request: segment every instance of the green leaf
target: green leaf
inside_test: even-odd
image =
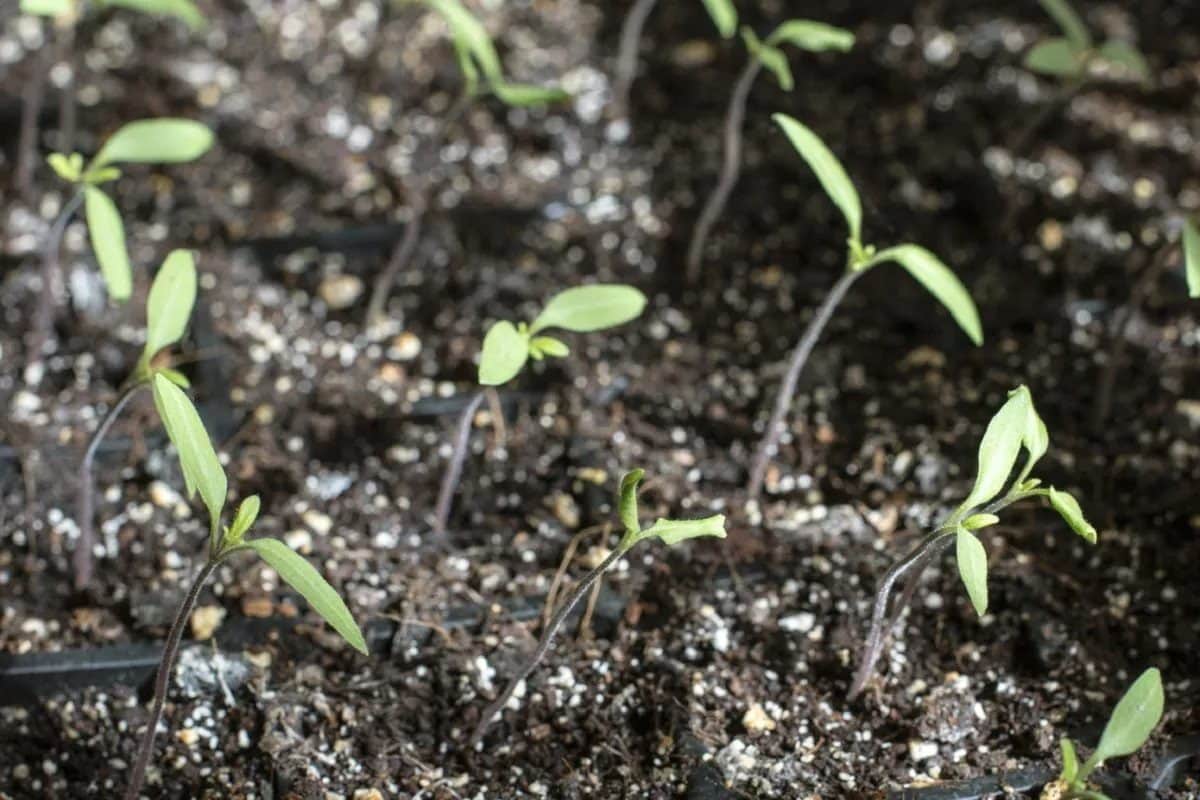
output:
[[[503,79],[501,64],[494,46],[483,25],[457,0],[423,0],[426,4],[438,13],[445,20],[458,47],[470,54],[490,83],[500,83]]]
[[[621,480],[619,492],[619,515],[627,535],[637,535],[641,530],[638,514],[638,506],[637,497],[638,487],[644,476],[644,469],[635,469],[626,473]]]
[[[723,38],[730,38],[736,33],[738,17],[737,12],[731,0],[703,0],[709,15]]]
[[[118,179],[121,175],[121,170],[115,167],[109,166],[90,169],[86,174],[80,177],[89,184],[96,185]]]
[[[641,314],[647,302],[644,294],[634,287],[618,284],[593,284],[566,290],[552,297],[543,310],[530,326],[530,334],[536,333],[546,328],[558,328],[575,332],[590,332],[614,327],[634,319]]]
[[[1060,515],[1073,531],[1090,543],[1095,544],[1097,540],[1097,531],[1085,518],[1078,502],[1071,494],[1049,487],[1048,492],[1048,498],[1051,505]]]
[[[69,156],[59,153],[52,153],[47,157],[46,161],[59,178],[72,183],[79,182],[82,176],[83,159],[79,153],[73,153]]]
[[[301,594],[313,609],[322,617],[353,647],[364,655],[369,655],[365,640],[357,624],[343,600],[310,563],[282,542],[274,539],[265,538],[246,541],[246,545],[250,547],[279,574],[280,578]]]
[[[158,368],[154,373],[161,375],[169,381],[182,389],[186,389],[190,388],[190,382],[186,376],[178,370],[170,368]]]
[[[971,516],[963,521],[962,526],[966,531],[976,531],[999,523],[999,517],[994,514],[986,513],[979,513]]]
[[[213,143],[213,134],[205,125],[191,120],[175,118],[156,118],[136,121],[122,126],[105,143],[92,162],[91,170],[116,162],[168,164],[188,162],[198,158],[210,149]]]
[[[815,133],[792,117],[776,113],[772,118],[784,131],[797,151],[815,173],[826,193],[842,212],[848,224],[852,241],[861,240],[861,204],[858,194],[840,162]]]
[[[1148,81],[1151,75],[1149,66],[1143,54],[1130,43],[1120,40],[1108,40],[1099,49],[1098,54],[1101,59],[1124,69],[1132,76],[1140,81]]]
[[[19,8],[22,13],[40,16],[57,17],[71,12],[74,5],[74,0],[21,0]]]
[[[526,362],[529,355],[529,339],[510,322],[501,321],[494,324],[487,333],[483,342],[478,373],[479,384],[486,386],[496,386],[506,383],[518,374]]]
[[[243,500],[239,506],[233,521],[226,533],[225,546],[236,546],[241,543],[245,535],[256,520],[260,512],[261,502],[258,495],[253,495]]]
[[[773,73],[781,88],[785,91],[792,91],[794,87],[794,79],[786,55],[779,49],[770,45],[759,43],[756,49],[751,49],[755,57],[769,70]]]
[[[1024,59],[1025,67],[1034,72],[1055,77],[1073,78],[1082,75],[1086,59],[1086,51],[1079,50],[1067,40],[1062,38],[1052,38],[1037,43],[1027,53]]]
[[[1065,737],[1060,740],[1060,745],[1063,765],[1060,774],[1059,779],[1069,784],[1074,783],[1077,775],[1079,766],[1075,748],[1072,742]]]
[[[525,107],[554,104],[570,99],[570,94],[560,88],[552,87],[541,87],[525,84],[496,81],[491,86],[492,92],[504,103],[511,107]]]
[[[960,575],[972,604],[978,615],[982,617],[986,613],[988,605],[987,566],[986,552],[982,544],[975,535],[960,527],[956,534],[956,560]]]
[[[452,39],[457,62],[462,73],[464,83],[463,92],[466,97],[474,97],[479,91],[480,78],[479,69],[466,46],[456,38]]]
[[[193,30],[202,30],[206,24],[206,19],[191,0],[102,0],[101,5],[120,7],[155,16],[171,17],[178,19]]]
[[[158,352],[177,343],[183,336],[189,321],[195,301],[197,286],[197,278],[193,255],[189,250],[175,250],[169,253],[155,278],[149,293],[147,305],[147,326],[146,341],[142,356],[142,362],[147,365]]]
[[[213,530],[217,529],[227,493],[227,479],[210,439],[193,404],[183,391],[163,375],[156,374],[153,381],[153,391],[156,408],[171,441],[177,450],[189,498],[198,491],[209,512]]]
[[[930,292],[945,307],[975,345],[982,345],[983,334],[977,309],[969,293],[953,272],[931,252],[915,244],[902,244],[879,252],[868,262],[868,266],[890,260],[897,262]]]
[[[1028,475],[1033,465],[1048,451],[1049,439],[1048,431],[1044,422],[1037,412],[1027,387],[1021,386],[1016,391],[1025,393],[1027,398],[1027,411],[1023,435],[1023,444],[1029,452],[1029,460],[1024,470],[1022,479]]]
[[[548,336],[536,336],[530,342],[530,349],[531,355],[537,353],[539,357],[543,355],[545,356],[561,358],[566,357],[570,352],[568,346],[560,340],[556,338]]]
[[[1081,50],[1092,47],[1092,39],[1085,24],[1066,0],[1038,0],[1047,13],[1058,25],[1066,37],[1075,48]]]
[[[1079,780],[1085,780],[1094,768],[1110,758],[1130,755],[1143,745],[1159,722],[1163,713],[1164,699],[1160,671],[1154,667],[1145,671],[1126,692],[1115,708],[1102,734],[1100,741],[1092,755],[1082,768]]]
[[[776,28],[767,38],[767,44],[774,45],[785,43],[807,51],[818,52],[832,50],[844,52],[850,50],[855,42],[855,35],[847,30],[815,21],[803,19],[795,19],[786,21]]]
[[[1184,222],[1182,239],[1189,296],[1193,298],[1200,297],[1200,229],[1193,220],[1188,219]]]
[[[641,532],[640,538],[657,537],[669,546],[673,546],[684,540],[701,537],[726,538],[725,521],[725,516],[718,514],[707,518],[691,520],[670,520],[660,518],[650,527]]]
[[[979,446],[977,474],[974,486],[960,509],[966,511],[986,503],[998,495],[1003,488],[1014,466],[1022,444],[1027,415],[1028,393],[1013,392],[989,423]]]
[[[102,190],[86,184],[83,189],[85,196],[85,211],[91,243],[110,296],[117,301],[124,301],[129,298],[132,288],[132,272],[125,242],[124,226],[115,204]]]

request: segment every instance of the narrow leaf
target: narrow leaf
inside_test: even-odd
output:
[[[1142,53],[1130,43],[1119,40],[1108,40],[1099,49],[1098,54],[1101,59],[1124,69],[1133,77],[1140,81],[1149,81],[1151,74],[1150,68]]]
[[[738,17],[737,12],[731,0],[703,0],[709,15],[723,38],[730,38],[736,33]]]
[[[1184,221],[1183,232],[1183,245],[1185,265],[1189,296],[1193,298],[1200,297],[1200,229],[1193,220],[1188,219]]]
[[[658,519],[653,525],[642,532],[643,537],[657,537],[669,546],[673,546],[684,540],[701,537],[726,538],[725,515],[715,515],[706,518],[693,520],[678,520]]]
[[[1051,38],[1037,43],[1026,54],[1024,61],[1025,67],[1034,72],[1054,77],[1073,78],[1082,75],[1087,52],[1078,49],[1065,38]]]
[[[1048,490],[1048,498],[1051,505],[1060,515],[1072,530],[1091,544],[1095,544],[1097,540],[1097,531],[1086,519],[1077,500],[1070,494],[1051,487]]]
[[[540,354],[547,356],[561,358],[565,357],[570,354],[569,347],[563,342],[556,338],[548,336],[537,336],[532,339],[530,343],[531,351],[535,349]]]
[[[1085,24],[1066,0],[1038,0],[1047,13],[1058,25],[1066,37],[1075,48],[1080,49],[1090,48],[1092,44],[1092,39]]]
[[[452,36],[461,48],[470,53],[489,82],[498,83],[503,80],[501,64],[495,48],[482,23],[477,19],[457,0],[423,0],[426,4],[436,11],[446,21]]]
[[[239,544],[256,520],[260,512],[261,502],[258,495],[253,495],[244,499],[239,506],[234,519],[227,532],[226,539],[229,546]]]
[[[768,44],[760,44],[755,54],[762,65],[772,72],[783,91],[792,91],[794,87],[794,79],[786,55],[779,49]]]
[[[174,384],[182,389],[186,389],[190,388],[190,382],[186,376],[178,370],[169,368],[159,368],[154,372],[161,375]]]
[[[869,263],[873,264],[891,260],[900,264],[945,307],[974,344],[981,345],[984,338],[977,309],[969,293],[953,272],[931,252],[922,247],[912,244],[903,244],[879,252]]]
[[[147,309],[147,333],[142,358],[146,365],[160,351],[177,343],[182,337],[187,327],[196,298],[197,278],[193,254],[188,250],[175,250],[169,253],[155,278],[148,296]]]
[[[210,149],[213,143],[213,134],[205,125],[191,120],[174,118],[156,118],[136,121],[125,125],[116,131],[105,143],[93,161],[91,169],[118,162],[167,164],[188,162],[198,158]]]
[[[60,178],[68,182],[78,182],[81,177],[81,170],[77,158],[77,154],[73,154],[69,156],[59,153],[51,153],[46,160],[48,164],[56,174]]]
[[[842,212],[848,224],[852,241],[861,240],[861,201],[843,166],[819,137],[808,128],[793,118],[784,114],[774,114],[772,118],[782,128],[797,151],[815,173],[826,193]]]
[[[847,30],[816,21],[801,19],[787,20],[776,28],[767,39],[767,44],[775,45],[785,43],[801,49],[817,52],[832,50],[844,52],[849,50],[853,47],[855,40],[854,34]]]
[[[478,373],[479,384],[486,386],[494,386],[506,383],[518,374],[526,362],[529,354],[529,340],[511,322],[501,321],[494,324],[486,335],[483,342]]]
[[[364,655],[369,654],[365,640],[351,613],[342,599],[310,563],[282,542],[274,539],[265,538],[249,540],[245,544],[251,548],[278,573],[281,579],[301,594],[313,609],[323,618],[353,647]]]
[[[963,521],[962,526],[966,531],[974,531],[995,525],[999,522],[999,517],[994,514],[986,513],[982,513],[972,515]]]
[[[634,536],[641,531],[638,510],[637,493],[639,485],[644,476],[644,469],[634,469],[624,475],[621,480],[619,492],[619,515],[626,532]]]
[[[1027,411],[1023,436],[1023,444],[1029,452],[1029,461],[1025,469],[1025,473],[1027,476],[1032,467],[1048,450],[1049,440],[1048,431],[1044,422],[1037,412],[1027,388],[1023,386],[1017,390],[1025,393],[1027,397]]]
[[[91,243],[110,296],[117,301],[123,302],[129,298],[132,288],[132,272],[126,247],[123,222],[113,201],[101,190],[92,186],[85,186],[85,211]]]
[[[192,402],[182,390],[161,374],[156,374],[153,381],[153,391],[156,408],[170,439],[177,450],[189,497],[199,491],[215,527],[219,522],[227,491],[227,479],[210,439]]]
[[[543,310],[530,326],[530,333],[535,333],[546,328],[558,328],[575,332],[589,332],[614,327],[634,319],[641,314],[647,302],[644,294],[634,287],[618,284],[594,284],[566,290],[552,297]]]
[[[193,30],[200,30],[204,28],[207,20],[191,0],[103,0],[102,5],[121,7],[150,15],[175,18],[181,21]]]
[[[972,604],[978,615],[982,617],[986,613],[988,605],[987,566],[986,552],[982,544],[974,534],[960,528],[956,535],[956,560],[960,575]]]
[[[1070,739],[1064,737],[1060,741],[1060,745],[1063,764],[1059,779],[1069,784],[1074,782],[1078,773],[1079,764],[1075,748]]]
[[[21,0],[19,7],[22,13],[40,16],[56,17],[66,14],[72,10],[75,0]]]
[[[492,84],[492,91],[502,102],[511,107],[526,107],[558,103],[570,99],[569,93],[556,87],[542,87],[526,84],[499,81]]]
[[[980,444],[978,452],[977,476],[972,490],[960,509],[969,510],[986,503],[998,495],[1003,488],[1014,466],[1022,444],[1027,412],[1028,394],[1013,393],[989,423]]]
[[[1089,765],[1096,766],[1110,758],[1130,755],[1143,745],[1159,722],[1163,713],[1164,699],[1160,671],[1154,667],[1142,673],[1117,704],[1104,730],[1097,748],[1088,760]],[[1086,778],[1087,766],[1081,778]]]

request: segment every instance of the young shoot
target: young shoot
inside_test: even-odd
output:
[[[623,22],[619,42],[619,48],[613,83],[611,106],[615,119],[626,119],[628,115],[630,91],[637,72],[639,50],[646,21],[659,0],[635,0]],[[731,39],[737,31],[738,21],[737,11],[731,0],[701,0],[706,11],[722,38]]]
[[[438,14],[447,23],[463,81],[462,92],[454,105],[443,118],[436,131],[414,157],[413,177],[405,182],[409,194],[410,216],[401,239],[384,269],[376,278],[367,306],[366,323],[368,331],[380,331],[385,319],[385,307],[396,279],[408,266],[416,252],[424,216],[435,188],[426,178],[436,167],[448,130],[476,98],[490,94],[509,107],[527,107],[559,103],[571,97],[559,87],[544,87],[512,81],[505,76],[498,52],[483,24],[457,0],[419,0]]]
[[[183,338],[194,306],[197,288],[197,277],[193,255],[190,251],[176,250],[168,254],[154,280],[147,299],[145,345],[137,363],[121,388],[118,398],[105,415],[88,442],[79,466],[79,489],[77,521],[79,536],[73,558],[75,587],[80,590],[90,582],[93,570],[94,516],[94,486],[93,475],[94,459],[101,443],[126,406],[142,389],[151,387],[155,376],[160,374],[183,389],[188,387],[187,377],[172,367],[166,357],[170,349]]]
[[[977,532],[999,522],[998,512],[1028,498],[1044,498],[1075,533],[1091,544],[1096,544],[1097,531],[1085,518],[1078,502],[1071,494],[1051,487],[1043,487],[1040,480],[1030,476],[1034,467],[1049,448],[1049,437],[1047,428],[1035,409],[1029,390],[1023,385],[1010,392],[1006,402],[988,424],[978,450],[976,479],[966,499],[907,555],[888,570],[877,589],[868,636],[849,693],[851,700],[861,692],[872,675],[888,634],[910,601],[922,573],[945,548],[954,543],[958,570],[971,604],[981,618],[988,609],[987,556]],[[907,583],[889,617],[888,606],[892,591],[903,578]],[[1014,479],[1012,475],[1023,449],[1027,456]]]
[[[224,525],[222,517],[227,495],[227,478],[197,411],[183,391],[162,373],[153,376],[153,395],[158,412],[177,451],[189,498],[199,494],[210,516],[210,533],[207,559],[195,578],[171,626],[157,671],[151,716],[141,741],[125,795],[126,800],[138,800],[152,753],[183,631],[205,583],[221,563],[238,553],[254,553],[265,561],[281,579],[299,593],[322,618],[355,649],[365,655],[369,653],[364,637],[349,610],[336,592],[308,562],[281,541],[269,538],[245,538],[259,515],[260,501],[256,495],[243,500],[229,525]]]
[[[59,269],[59,254],[65,229],[78,208],[83,204],[91,244],[110,297],[119,302],[127,301],[132,291],[132,273],[125,238],[124,224],[114,201],[102,187],[120,177],[120,169],[114,165],[124,163],[175,164],[193,161],[208,151],[213,143],[213,133],[203,124],[186,119],[156,118],[127,123],[110,136],[89,163],[78,153],[53,153],[46,160],[61,179],[72,185],[74,191],[50,229],[43,259],[43,284],[30,358],[37,360],[41,354],[41,346],[48,336],[53,314],[53,280]]]
[[[762,68],[766,67],[773,72],[781,88],[790,92],[794,87],[794,79],[782,45],[790,45],[809,52],[835,51],[846,52],[853,46],[855,38],[851,32],[822,23],[803,19],[794,19],[783,23],[764,40],[760,40],[750,28],[744,26],[741,33],[751,56],[735,84],[724,122],[722,168],[717,186],[707,200],[693,232],[687,253],[687,280],[691,283],[698,281],[706,243],[712,228],[722,213],[740,174],[742,158],[743,129],[747,102],[754,83]]]
[[[1083,20],[1066,0],[1038,0],[1042,7],[1059,27],[1062,35],[1041,40],[1028,51],[1024,60],[1026,68],[1043,75],[1066,80],[1075,88],[1087,80],[1094,64],[1124,72],[1141,83],[1150,80],[1150,70],[1145,58],[1135,46],[1123,40],[1110,39],[1097,46]]]
[[[478,383],[483,387],[496,387],[508,382],[517,376],[529,360],[539,361],[545,358],[564,358],[569,355],[569,348],[561,339],[543,333],[552,328],[578,333],[594,332],[615,327],[637,318],[645,308],[646,298],[642,292],[631,286],[616,284],[594,284],[565,290],[552,298],[530,324],[499,321],[492,325],[484,337],[478,370]],[[457,424],[453,450],[441,486],[435,514],[434,531],[438,536],[445,533],[453,498],[464,463],[473,417],[483,398],[483,392],[478,392],[463,410]]]
[[[1039,800],[1111,800],[1107,795],[1088,788],[1087,780],[1107,759],[1129,755],[1141,748],[1161,719],[1164,706],[1164,697],[1160,672],[1155,667],[1145,670],[1119,701],[1104,729],[1099,743],[1091,755],[1083,764],[1079,764],[1074,744],[1067,737],[1060,740],[1063,765],[1059,777],[1044,787]]]
[[[639,518],[637,492],[645,470],[635,469],[625,474],[621,480],[618,498],[618,512],[624,531],[615,550],[610,553],[576,585],[548,622],[534,651],[501,693],[485,710],[469,741],[469,747],[474,747],[480,740],[488,727],[504,708],[518,685],[526,679],[547,654],[553,639],[573,609],[610,568],[622,558],[637,544],[648,539],[658,539],[668,546],[674,546],[685,540],[702,537],[726,538],[725,516],[718,515],[692,520],[673,520],[658,518],[652,526],[642,528]]]
[[[943,305],[975,345],[981,345],[983,338],[978,312],[968,292],[952,271],[930,251],[916,244],[905,243],[878,250],[862,241],[862,212],[860,197],[842,165],[824,143],[806,126],[785,114],[776,114],[772,117],[783,130],[799,154],[816,175],[825,192],[842,213],[849,229],[845,270],[818,308],[795,348],[765,431],[752,463],[747,491],[750,499],[757,498],[761,491],[769,460],[774,454],[803,369],[817,340],[851,285],[869,270],[883,263],[894,262],[902,267]]]

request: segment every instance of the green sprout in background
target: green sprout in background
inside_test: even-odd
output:
[[[781,46],[786,44],[810,52],[836,51],[845,53],[853,46],[855,38],[851,32],[819,22],[794,18],[781,24],[764,40],[760,40],[749,27],[743,27],[742,32],[750,57],[735,85],[724,120],[722,168],[717,186],[709,197],[694,229],[687,252],[686,275],[688,282],[694,284],[699,278],[706,243],[712,228],[722,213],[741,172],[744,123],[748,99],[755,81],[763,67],[771,69],[783,91],[791,91],[794,87],[794,81],[787,57]]]
[[[776,451],[786,415],[792,403],[801,373],[819,337],[851,285],[860,277],[878,264],[896,262],[928,290],[948,311],[974,344],[981,345],[983,338],[978,312],[968,292],[953,272],[932,253],[919,245],[906,243],[879,250],[862,242],[862,209],[858,193],[842,165],[816,134],[795,119],[783,114],[775,114],[773,118],[786,134],[797,151],[816,175],[825,192],[841,211],[849,227],[845,270],[820,305],[794,350],[765,431],[752,463],[747,491],[749,499],[756,499],[761,492],[769,460]]]
[[[549,328],[578,333],[594,332],[615,327],[637,318],[645,308],[646,296],[634,287],[617,284],[594,284],[569,289],[553,296],[531,324],[498,321],[488,330],[483,342],[478,371],[478,383],[484,387],[495,387],[507,383],[518,375],[530,359],[563,358],[569,355],[569,347],[558,338],[544,334]],[[451,457],[439,491],[433,530],[436,535],[445,534],[453,499],[465,459],[473,418],[484,397],[483,392],[477,392],[459,416]]]
[[[621,480],[618,501],[619,515],[624,531],[615,550],[611,552],[576,585],[548,622],[534,651],[503,690],[483,713],[469,741],[469,746],[474,747],[481,739],[487,728],[503,709],[519,684],[527,678],[548,653],[553,638],[576,606],[603,575],[636,545],[649,539],[658,539],[670,547],[690,539],[704,537],[726,538],[725,517],[719,514],[696,520],[673,520],[660,518],[651,526],[643,528],[639,520],[637,493],[645,470],[635,469],[625,474]]]
[[[889,569],[882,578],[875,597],[869,631],[849,693],[851,699],[860,694],[871,677],[888,635],[910,601],[922,573],[951,542],[955,544],[958,571],[972,605],[980,617],[988,608],[988,568],[986,552],[978,537],[979,531],[997,524],[999,511],[1028,498],[1044,498],[1075,533],[1092,545],[1097,541],[1097,530],[1086,520],[1076,499],[1069,493],[1041,485],[1041,480],[1031,477],[1032,469],[1048,450],[1049,438],[1047,428],[1035,409],[1030,392],[1024,385],[1010,392],[1006,402],[988,424],[978,450],[978,467],[974,484],[966,499],[951,513],[904,558]],[[898,581],[905,578],[907,583],[895,608],[888,614],[889,598]],[[1014,479],[1009,481],[1023,449],[1028,456]]]
[[[1143,672],[1120,699],[1104,729],[1099,743],[1089,758],[1080,766],[1075,747],[1071,740],[1065,737],[1060,741],[1063,765],[1059,777],[1044,787],[1039,800],[1111,800],[1107,795],[1088,788],[1087,779],[1108,759],[1130,755],[1142,747],[1161,719],[1164,707],[1164,696],[1160,672],[1154,667]]]
[[[94,520],[94,487],[93,474],[94,460],[100,444],[128,403],[144,388],[150,388],[156,375],[160,374],[182,388],[188,388],[188,381],[182,373],[163,362],[163,356],[183,338],[194,306],[197,289],[197,276],[193,254],[182,249],[170,252],[158,272],[149,292],[146,310],[146,336],[143,351],[134,369],[124,383],[116,400],[107,412],[90,438],[80,463],[77,511],[79,534],[73,557],[75,588],[82,589],[90,582],[93,570]]]
[[[79,207],[83,204],[91,245],[110,297],[119,302],[127,301],[132,291],[133,275],[126,244],[124,224],[115,203],[101,186],[120,178],[121,172],[115,165],[124,163],[175,164],[193,161],[208,151],[213,143],[213,133],[203,124],[186,119],[156,118],[127,123],[110,136],[89,163],[78,153],[49,155],[47,161],[59,177],[73,186],[74,192],[49,230],[43,261],[43,288],[35,321],[30,352],[31,362],[39,359],[53,323],[54,296],[52,289],[59,266],[59,254],[65,229]]]
[[[509,107],[528,107],[560,103],[571,97],[559,87],[544,87],[511,81],[505,76],[498,52],[483,24],[457,0],[417,0],[436,12],[447,23],[463,81],[459,98],[440,121],[434,134],[421,145],[413,160],[414,166],[405,184],[410,213],[404,232],[387,264],[374,281],[368,303],[366,317],[366,330],[382,332],[386,317],[386,304],[397,278],[411,263],[419,243],[423,222],[435,188],[429,176],[435,172],[448,131],[477,98],[491,94]]]
[[[242,501],[229,527],[223,525],[222,517],[227,495],[227,477],[195,408],[182,389],[160,372],[153,377],[154,400],[159,414],[177,451],[189,497],[199,494],[210,515],[210,534],[207,560],[196,576],[172,624],[157,671],[151,716],[141,741],[125,795],[126,800],[138,800],[151,757],[183,631],[205,583],[219,565],[235,554],[252,552],[258,555],[357,651],[368,655],[367,644],[350,611],[337,593],[306,560],[281,541],[268,538],[245,539],[260,511],[259,496],[251,496]]]

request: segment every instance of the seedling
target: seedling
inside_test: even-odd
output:
[[[554,296],[530,324],[498,321],[488,330],[483,342],[478,371],[478,383],[484,387],[500,386],[515,378],[530,359],[563,358],[570,354],[568,346],[558,338],[542,333],[550,328],[580,333],[609,329],[633,320],[641,314],[646,304],[646,297],[634,287],[615,284],[595,284],[566,290]],[[483,398],[483,392],[478,392],[464,409],[457,423],[453,452],[442,482],[435,515],[434,532],[439,535],[445,532],[452,502],[465,458],[472,420]]]
[[[1008,399],[989,423],[979,446],[977,473],[973,487],[965,500],[912,551],[887,571],[881,581],[875,598],[870,627],[860,663],[849,692],[851,700],[861,692],[872,674],[888,634],[909,602],[922,573],[951,542],[955,544],[958,570],[970,601],[979,616],[983,616],[988,609],[987,556],[976,532],[999,523],[998,512],[1017,502],[1034,497],[1045,498],[1072,530],[1092,545],[1098,540],[1096,530],[1085,518],[1077,500],[1067,492],[1041,486],[1041,480],[1031,477],[1032,469],[1049,448],[1049,432],[1035,409],[1029,390],[1023,385],[1009,393]],[[887,611],[891,592],[901,579],[908,582],[889,620]],[[1008,481],[1023,449],[1028,456],[1014,480]]]
[[[405,187],[410,199],[410,217],[401,240],[385,268],[376,279],[368,304],[366,320],[368,330],[377,329],[384,319],[386,302],[397,277],[410,263],[418,245],[424,215],[435,188],[427,177],[434,171],[449,129],[476,98],[490,94],[509,107],[527,107],[557,103],[569,99],[570,95],[558,87],[543,87],[511,81],[505,76],[498,52],[482,23],[457,0],[418,0],[434,10],[447,22],[463,81],[460,97],[414,159],[415,165]]]
[[[469,741],[469,747],[474,747],[481,739],[487,728],[508,702],[517,686],[526,679],[547,654],[554,637],[574,608],[604,574],[610,568],[640,542],[655,538],[672,547],[685,540],[702,537],[726,538],[725,516],[717,515],[695,520],[672,520],[660,518],[648,528],[642,528],[639,520],[637,494],[638,487],[644,475],[644,470],[636,469],[624,474],[620,484],[618,509],[624,532],[616,548],[583,578],[556,611],[543,631],[537,647],[505,689],[487,708],[480,719]]]
[[[687,280],[693,284],[698,280],[706,242],[713,226],[722,213],[740,174],[744,123],[747,102],[754,83],[763,67],[771,69],[782,89],[790,92],[794,87],[794,81],[787,58],[781,46],[787,44],[811,52],[833,50],[846,52],[854,45],[854,36],[851,32],[814,21],[795,19],[783,23],[763,41],[748,27],[743,27],[742,32],[750,57],[735,85],[724,121],[724,153],[719,182],[707,201],[694,230],[687,254]]]
[[[1108,759],[1129,755],[1141,748],[1161,719],[1164,705],[1164,697],[1160,672],[1154,667],[1145,671],[1126,692],[1115,708],[1092,755],[1081,766],[1078,761],[1074,744],[1066,737],[1060,740],[1063,765],[1059,778],[1045,786],[1040,796],[1041,800],[1111,800],[1107,795],[1088,788],[1087,778]]]
[[[625,119],[628,115],[628,101],[631,88],[637,72],[638,56],[645,23],[659,0],[635,0],[622,25],[612,93],[612,109],[616,118]],[[731,0],[702,0],[706,11],[723,39],[731,39],[737,31],[738,14]]]
[[[113,134],[88,164],[80,154],[51,154],[46,160],[58,176],[76,189],[49,230],[43,261],[43,285],[31,349],[31,359],[36,361],[41,355],[42,346],[48,337],[53,315],[53,280],[59,268],[59,254],[65,229],[80,205],[84,205],[90,240],[110,297],[119,302],[127,301],[132,291],[132,271],[126,246],[124,226],[114,200],[100,187],[122,176],[115,163],[175,164],[193,161],[208,151],[213,142],[213,134],[206,126],[190,120],[171,118],[156,118],[127,123]]]
[[[125,795],[126,800],[137,800],[151,756],[183,630],[205,583],[220,564],[235,554],[249,552],[257,554],[354,648],[365,655],[369,653],[363,635],[346,605],[336,592],[307,561],[282,542],[271,538],[245,539],[259,514],[260,500],[256,494],[243,500],[228,528],[223,525],[222,516],[227,496],[227,478],[200,418],[188,397],[176,384],[160,373],[152,380],[155,404],[178,454],[189,497],[199,494],[210,515],[210,534],[207,560],[195,578],[171,626],[157,672],[151,718],[143,735]]]
[[[878,264],[896,262],[929,291],[950,313],[972,342],[980,346],[983,338],[978,312],[968,292],[952,271],[928,250],[916,244],[906,243],[879,250],[862,242],[862,211],[859,196],[842,165],[824,143],[807,127],[787,115],[776,114],[772,117],[784,131],[797,151],[815,173],[825,192],[842,213],[849,227],[846,269],[820,305],[794,350],[768,424],[753,461],[747,491],[751,499],[757,498],[761,490],[769,460],[775,452],[801,373],[817,340],[851,285],[860,277]]]
[[[148,296],[146,311],[147,326],[145,344],[139,360],[123,385],[116,401],[105,415],[89,440],[80,464],[78,512],[79,537],[73,557],[76,589],[82,589],[90,582],[93,568],[94,516],[94,492],[93,471],[94,459],[99,446],[125,407],[142,389],[151,387],[155,376],[160,374],[183,389],[189,386],[184,375],[164,361],[169,350],[182,339],[192,312],[196,296],[197,280],[193,254],[187,251],[176,250],[169,253],[155,278]]]

